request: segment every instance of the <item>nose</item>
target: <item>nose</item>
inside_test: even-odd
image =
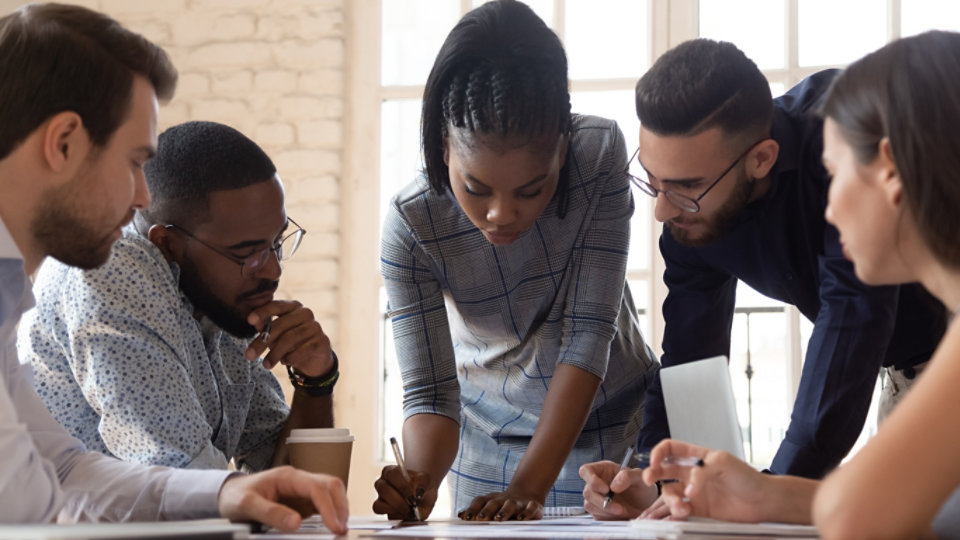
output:
[[[492,224],[502,227],[513,223],[517,217],[517,206],[507,197],[499,197],[494,199],[487,210],[486,219]]]
[[[656,198],[654,210],[654,216],[657,221],[663,223],[677,217],[683,213],[683,210],[671,203],[663,193],[659,193]]]
[[[262,265],[258,266],[253,277],[256,279],[262,279],[274,281],[279,280],[282,273],[282,268],[277,251],[269,250]]]
[[[139,168],[135,175],[134,184],[134,195],[132,203],[132,207],[138,209],[145,209],[149,208],[151,202],[151,198],[142,168]]]

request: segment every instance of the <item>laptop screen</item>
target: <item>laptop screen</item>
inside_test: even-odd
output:
[[[732,385],[726,357],[718,356],[711,358],[663,368],[660,372],[663,393],[671,438],[718,450],[724,450],[745,461],[743,441],[738,419]]]

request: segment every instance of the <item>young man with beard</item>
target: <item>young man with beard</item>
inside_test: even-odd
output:
[[[160,135],[156,157],[144,166],[152,201],[150,209],[140,209],[104,266],[86,271],[48,260],[34,281],[38,307],[23,318],[18,343],[21,358],[33,364],[39,394],[58,421],[89,448],[127,461],[184,468],[226,468],[232,458],[243,469],[262,470],[281,460],[288,429],[332,426],[331,393],[339,371],[330,343],[311,311],[295,301],[274,300],[283,261],[294,254],[305,232],[285,213],[283,188],[272,161],[257,144],[234,129],[214,122],[190,122],[170,128]],[[289,409],[270,367],[285,363],[295,387],[293,406]]]
[[[633,179],[643,193],[656,197],[655,218],[665,224],[659,245],[666,264],[664,280],[669,290],[662,309],[665,320],[662,365],[670,366],[728,353],[738,279],[765,295],[796,306],[814,325],[788,430],[769,469],[774,473],[820,478],[840,463],[861,432],[879,370],[885,367],[887,398],[911,381],[929,358],[946,326],[943,312],[919,286],[868,287],[856,277],[836,228],[824,221],[829,178],[821,162],[822,123],[815,110],[837,72],[833,69],[812,75],[774,101],[768,83],[755,64],[731,44],[697,38],[666,52],[636,84],[636,106],[641,125],[637,160],[646,177]],[[658,377],[648,392],[639,446],[649,448],[669,435]],[[581,471],[589,485],[598,476],[609,484],[617,468],[598,462]],[[615,503],[599,513],[610,518],[631,514]]]
[[[5,461],[0,469],[0,524],[84,520],[104,521],[182,519],[220,515],[235,520],[255,520],[285,529],[296,529],[301,521],[296,511],[275,502],[282,499],[323,514],[325,524],[342,533],[346,529],[347,505],[344,487],[338,479],[283,467],[252,475],[215,471],[186,471],[128,463],[84,449],[82,442],[69,435],[52,417],[34,390],[30,367],[20,364],[14,345],[14,333],[22,313],[34,304],[28,278],[48,255],[64,263],[90,269],[103,264],[135,209],[145,209],[151,202],[141,167],[155,154],[158,101],[171,98],[178,76],[164,51],[105,16],[82,7],[34,3],[0,19],[0,185],[0,341],[0,453]],[[263,318],[280,310],[267,305],[257,315]],[[159,383],[144,377],[133,391]],[[148,304],[158,300],[141,294],[139,300]],[[137,354],[125,347],[119,354]],[[322,357],[314,368],[324,369]],[[84,299],[66,298],[75,303]]]

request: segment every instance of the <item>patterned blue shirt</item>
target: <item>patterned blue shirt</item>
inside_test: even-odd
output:
[[[192,306],[178,287],[179,267],[166,261],[159,249],[130,227],[115,245],[108,263],[94,270],[82,271],[49,258],[38,273],[34,287],[37,307],[22,318],[17,342],[21,360],[33,365],[38,393],[56,419],[91,450],[102,452],[130,462],[186,468],[226,468],[229,460],[234,457],[239,465],[256,471],[269,466],[275,443],[289,412],[276,377],[258,363],[250,363],[244,356],[247,343],[226,333],[207,319],[196,320]]]
[[[461,424],[461,441],[450,480],[457,510],[467,506],[473,497],[506,488],[534,432],[552,375],[558,364],[570,364],[603,379],[585,425],[546,502],[548,506],[581,505],[583,484],[576,472],[581,464],[607,458],[619,460],[639,431],[646,380],[658,365],[640,333],[625,274],[633,201],[627,176],[624,140],[614,121],[575,116],[565,172],[568,185],[568,208],[565,217],[558,217],[556,196],[533,226],[510,245],[496,246],[487,241],[448,192],[438,196],[422,177],[395,196],[384,226],[381,261],[403,381],[405,417],[430,413],[450,417]]]

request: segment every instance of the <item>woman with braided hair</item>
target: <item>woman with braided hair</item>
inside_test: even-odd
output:
[[[424,90],[422,125],[425,174],[395,196],[383,227],[381,262],[405,393],[403,438],[410,483],[396,466],[386,467],[376,485],[379,496],[372,509],[394,518],[410,518],[415,505],[424,520],[435,504],[438,486],[447,473],[456,511],[463,520],[539,519],[545,506],[581,506],[583,502],[578,466],[600,459],[620,459],[639,431],[645,386],[658,365],[640,333],[625,273],[633,202],[628,181],[624,138],[614,121],[571,114],[565,53],[558,38],[526,5],[512,0],[497,0],[471,11],[451,31],[438,55]]]

